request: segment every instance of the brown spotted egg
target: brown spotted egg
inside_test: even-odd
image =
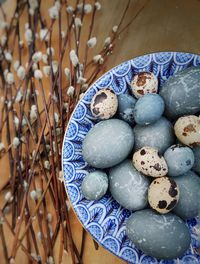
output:
[[[140,149],[133,154],[133,164],[136,169],[141,172],[145,175],[155,177],[161,177],[166,175],[168,171],[168,168],[165,160],[164,157],[159,154],[158,150],[150,147],[144,147]]]
[[[167,177],[162,177],[155,179],[150,185],[148,191],[148,200],[151,207],[160,213],[164,214],[167,213],[173,209],[177,203],[179,198],[179,189],[175,181]]]
[[[193,147],[200,146],[200,118],[194,115],[187,115],[189,116],[184,116],[179,118],[176,122],[174,126],[175,133],[180,142],[188,146]]]
[[[131,82],[131,89],[132,93],[136,98],[140,98],[141,97],[145,94],[150,93],[157,93],[158,87],[158,80],[156,76],[152,73],[148,72],[140,72],[134,76]]]
[[[114,116],[117,110],[118,106],[118,101],[117,97],[114,92],[110,89],[109,88],[105,88],[103,89],[102,89],[96,93],[91,102],[90,109],[94,117],[98,118],[99,119],[108,119]]]

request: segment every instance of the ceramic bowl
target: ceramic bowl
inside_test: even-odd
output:
[[[107,72],[92,85],[87,91],[84,96],[79,102],[74,111],[68,124],[64,138],[62,153],[62,165],[64,176],[64,183],[68,196],[79,219],[84,227],[99,244],[120,258],[130,263],[136,264],[141,263],[149,264],[156,263],[179,263],[183,264],[190,263],[200,263],[200,255],[198,255],[200,244],[200,218],[193,219],[187,222],[192,235],[192,241],[190,249],[186,253],[179,261],[173,260],[168,261],[164,260],[158,260],[149,256],[145,255],[139,250],[135,246],[126,236],[125,227],[126,222],[131,213],[122,207],[114,200],[109,192],[99,201],[89,201],[84,198],[81,192],[81,184],[83,179],[87,173],[95,169],[91,167],[83,160],[82,153],[82,142],[87,133],[96,122],[92,116],[90,110],[90,102],[97,91],[105,87],[111,87],[117,95],[127,92],[130,87],[130,82],[134,74],[144,71],[149,71],[154,73],[158,78],[160,87],[171,76],[180,71],[190,66],[200,66],[200,56],[194,54],[178,52],[159,52],[142,56],[126,61]]]

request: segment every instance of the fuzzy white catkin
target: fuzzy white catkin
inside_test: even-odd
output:
[[[6,80],[9,85],[12,85],[14,82],[14,77],[12,73],[8,72],[6,76]]]
[[[40,60],[41,62],[42,56],[42,52],[40,51],[38,51],[34,53],[32,57],[33,62],[38,63]]]
[[[109,37],[107,37],[104,42],[104,46],[106,46],[110,45],[111,41],[111,38]]]
[[[30,6],[34,11],[38,6],[38,0],[30,0],[28,1]]]
[[[26,40],[28,44],[32,44],[31,43],[33,40],[33,35],[32,30],[28,28],[28,29],[25,30],[25,40]]]
[[[15,102],[18,103],[22,100],[23,96],[23,92],[22,88],[20,88],[16,95]]]
[[[38,69],[38,64],[37,63],[33,63],[32,68],[33,72],[34,71]]]
[[[102,57],[100,54],[98,54],[93,57],[93,61],[94,63],[98,63],[99,61]]]
[[[59,121],[59,115],[56,113],[54,113],[54,119],[57,124]]]
[[[92,48],[96,45],[97,41],[96,37],[91,37],[93,38],[90,38],[87,42],[88,47],[91,48]]]
[[[115,34],[117,32],[118,28],[118,26],[116,24],[115,26],[113,26],[112,30]]]
[[[48,170],[50,170],[50,164],[48,160],[45,160],[44,163],[44,168]]]
[[[1,45],[4,46],[7,40],[7,38],[4,34],[2,37],[1,35]]]
[[[48,11],[49,11],[49,15],[51,19],[57,19],[59,14],[59,10],[55,4],[53,7],[52,5],[51,9],[50,7]]]
[[[96,2],[95,5],[96,10],[100,11],[99,10],[101,9],[101,5],[100,2]]]
[[[22,122],[22,123],[23,128],[26,124],[27,126],[27,121],[25,117],[23,117]]]
[[[13,140],[13,142],[12,143],[14,148],[17,148],[19,146],[20,142],[19,138],[18,137],[14,137]]]
[[[4,52],[4,54],[6,61],[11,62],[12,61],[12,57],[11,53],[7,51],[8,52]]]
[[[72,14],[74,12],[74,8],[72,6],[68,6],[66,9],[67,13]]]
[[[49,213],[47,215],[47,220],[50,224],[52,221],[52,215],[53,214]]]
[[[47,41],[49,40],[49,36],[48,29],[46,28],[42,28],[44,29],[40,29],[39,36],[41,41],[44,41],[42,40]]]
[[[58,61],[54,60],[53,62],[52,60],[52,65],[53,73],[56,74],[58,70]]]
[[[36,69],[34,72],[34,77],[39,80],[41,80],[43,76],[42,72],[41,71],[41,70]]]
[[[81,76],[77,79],[77,83],[83,85],[85,82],[86,84],[87,79]]]
[[[84,13],[87,14],[91,13],[92,9],[92,5],[90,4],[85,4],[84,7]]]
[[[48,47],[47,50],[47,55],[50,55],[50,53],[53,57],[55,54],[55,52],[53,47]]]
[[[31,108],[30,114],[30,118],[31,122],[34,122],[37,118],[37,109],[36,105],[32,105]]]
[[[20,64],[19,60],[16,60],[14,63],[13,68],[14,66],[15,71],[17,71],[18,67],[19,69]]]
[[[43,71],[45,76],[48,77],[50,75],[51,67],[49,66],[43,66]]]
[[[76,89],[72,86],[69,86],[69,87],[67,91],[67,95],[73,97],[75,90]]]
[[[20,80],[23,80],[25,76],[26,72],[25,73],[25,68],[22,66],[20,66],[17,71],[17,75]]]
[[[70,59],[74,67],[75,67],[79,64],[79,60],[77,56],[75,51],[73,50],[71,50],[69,56],[70,54]]]
[[[64,73],[68,80],[70,77],[70,69],[66,67],[65,69],[64,67]]]
[[[17,130],[19,126],[19,119],[16,115],[14,118],[14,123]]]
[[[35,190],[33,190],[30,192],[30,196],[32,200],[36,200],[37,198],[37,194]]]
[[[82,23],[80,18],[78,17],[76,17],[74,21],[76,29],[77,28],[78,28],[82,26]]]
[[[12,201],[12,197],[13,199],[12,194],[9,190],[5,195],[4,197],[7,202]]]
[[[43,54],[42,57],[42,61],[44,64],[48,64],[48,58],[47,54]]]
[[[4,150],[5,148],[4,144],[1,142],[0,143],[0,151]]]

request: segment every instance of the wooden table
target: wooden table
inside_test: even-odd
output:
[[[114,52],[107,65],[106,70],[110,69],[121,62],[136,56],[158,51],[182,51],[194,53],[200,53],[200,32],[199,28],[200,22],[200,0],[150,0],[142,12],[117,42]],[[111,29],[117,22],[126,4],[126,1],[120,0],[111,1],[107,0],[102,0],[102,9],[99,14],[95,25],[94,33],[98,40],[97,48],[102,45],[103,41],[107,36],[107,29]],[[93,242],[89,234],[86,234],[86,240],[84,258],[84,263],[89,264],[118,264],[124,262],[101,247],[96,251],[94,247]],[[72,209],[70,209],[70,216],[74,239],[79,249],[80,246],[80,240],[82,229],[78,220]],[[131,0],[131,6],[125,19],[127,22],[133,16],[144,2],[143,0]],[[4,5],[7,16],[11,16],[15,4],[15,0],[8,0]],[[1,163],[0,174],[0,186],[2,185],[6,176],[7,165]],[[26,263],[24,259],[24,254],[18,254],[15,263]],[[3,252],[2,246],[0,243],[0,263],[2,264]],[[63,259],[63,263],[71,263],[67,254]],[[52,1],[43,0],[42,9]],[[5,235],[8,242],[11,234],[9,232]]]

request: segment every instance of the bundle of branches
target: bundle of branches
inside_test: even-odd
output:
[[[106,63],[113,51],[116,41],[121,33],[124,32],[144,7],[144,5],[138,10],[128,24],[122,25],[131,1],[125,4],[123,13],[117,24],[112,27],[99,52],[94,52],[94,48],[98,40],[93,31],[96,16],[101,10],[101,4],[95,0],[91,4],[83,0],[65,1],[55,1],[52,6],[48,6],[48,1],[34,0],[17,0],[14,13],[9,24],[2,4],[0,10],[4,19],[0,23],[1,30],[0,45],[0,156],[1,173],[7,176],[7,180],[0,184],[1,201],[0,208],[0,235],[3,247],[3,251],[6,263],[15,263],[15,259],[19,249],[23,251],[30,263],[62,263],[63,253],[70,254],[73,263],[82,263],[84,235],[82,241],[81,251],[78,250],[73,240],[70,226],[69,205],[63,184],[63,177],[61,167],[61,156],[62,142],[66,125],[75,106],[89,86],[105,71]],[[54,247],[59,237],[59,251],[55,256]],[[12,239],[7,241],[5,229],[12,233]],[[96,242],[94,247],[98,248]],[[45,8],[40,7],[45,4]],[[45,10],[43,14],[41,10]]]

